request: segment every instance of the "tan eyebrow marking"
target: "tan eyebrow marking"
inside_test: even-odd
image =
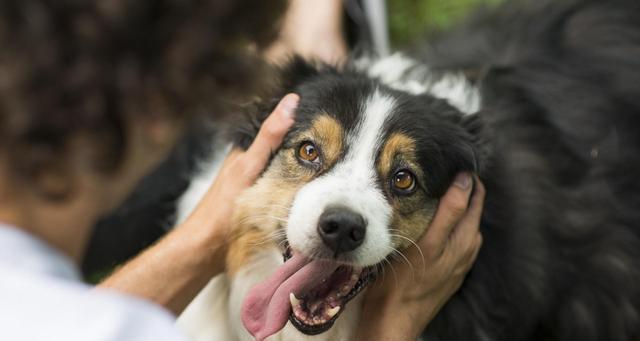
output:
[[[343,149],[343,140],[344,132],[340,123],[334,118],[327,114],[323,114],[312,121],[310,132],[315,139],[321,149],[325,164],[330,165],[337,161]]]
[[[415,140],[408,136],[402,133],[394,133],[384,143],[378,162],[377,168],[379,173],[385,176],[391,172],[394,165],[395,156],[400,154],[411,160],[415,159]]]

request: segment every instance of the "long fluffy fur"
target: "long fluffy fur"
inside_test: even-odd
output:
[[[485,130],[481,134],[490,146],[491,154],[485,162],[489,165],[482,174],[488,193],[482,229],[486,242],[473,269],[461,290],[448,304],[429,327],[427,334],[437,340],[632,340],[639,336],[640,290],[634,284],[640,280],[640,239],[639,187],[634,178],[640,168],[640,136],[636,128],[640,122],[640,3],[633,1],[543,1],[507,5],[498,11],[481,15],[462,28],[440,38],[429,46],[423,59],[438,70],[470,70],[484,74],[481,80],[483,107],[479,114]]]

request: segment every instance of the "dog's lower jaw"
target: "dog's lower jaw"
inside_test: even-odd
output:
[[[244,328],[241,319],[241,311],[242,303],[248,292],[255,285],[263,281],[270,275],[272,271],[283,263],[282,252],[274,246],[273,248],[265,249],[254,254],[248,262],[231,277],[224,275],[216,277],[194,300],[179,318],[176,325],[198,341],[229,340],[255,340]],[[313,336],[313,340],[349,340],[353,338],[358,325],[361,309],[362,293],[350,301],[332,327],[327,331],[321,334]],[[311,338],[297,330],[290,322],[280,332],[269,338],[269,340],[303,340]],[[224,303],[220,301],[222,297],[227,297]]]
[[[290,322],[285,327],[279,334],[279,340],[287,341],[292,340],[339,340],[353,340],[355,337],[356,331],[359,324],[362,306],[362,299],[363,295],[358,295],[346,305],[344,312],[343,312],[330,329],[323,333],[311,336],[306,335],[297,330]]]
[[[277,267],[281,266],[284,262],[281,248],[274,247],[255,253],[250,261],[242,267],[230,281],[229,302],[229,313],[232,318],[233,329],[239,332],[239,340],[254,340],[246,330],[240,320],[242,303],[251,288],[267,279]],[[352,299],[330,329],[318,335],[314,335],[312,340],[347,340],[352,339],[358,324],[361,307],[361,294]],[[311,337],[302,333],[293,326],[290,321],[285,326],[280,332],[269,338],[269,340],[281,340],[285,341],[292,340],[304,340]]]

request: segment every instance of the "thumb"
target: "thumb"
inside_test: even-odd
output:
[[[273,152],[278,149],[286,133],[294,122],[295,110],[299,100],[299,96],[295,94],[288,94],[281,100],[274,110],[264,122],[261,127],[255,139],[251,145],[246,151],[245,155],[249,160],[253,160],[252,164],[256,174],[260,173],[264,168],[269,160]]]

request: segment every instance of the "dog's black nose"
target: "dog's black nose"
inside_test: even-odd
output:
[[[366,230],[366,224],[363,218],[360,214],[354,212],[348,208],[336,206],[327,208],[322,214],[319,219],[318,226],[318,232],[326,246],[337,254],[354,250],[363,243]]]

